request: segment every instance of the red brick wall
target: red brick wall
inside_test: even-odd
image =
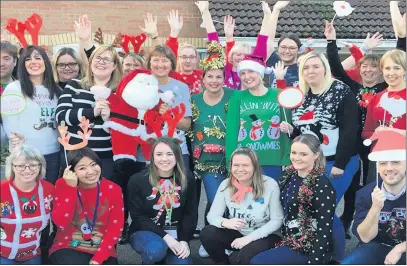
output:
[[[158,28],[160,36],[167,37],[170,31],[166,16],[171,9],[178,9],[183,16],[184,20],[184,27],[179,37],[205,37],[205,30],[199,27],[202,21],[198,8],[195,6],[194,1],[5,1],[1,0],[1,27],[6,24],[8,18],[13,17],[19,20],[24,20],[30,16],[34,12],[42,16],[43,20],[43,26],[40,33],[46,35],[52,34],[73,32],[73,23],[82,14],[88,14],[93,26],[93,31],[99,27],[106,33],[116,34],[118,32],[134,35],[141,32],[138,26],[144,26],[143,16],[147,11],[157,15],[158,19]]]

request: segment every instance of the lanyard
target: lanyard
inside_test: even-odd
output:
[[[290,196],[290,192],[292,191],[293,186],[296,182],[297,178],[297,176],[295,176],[294,179],[291,180],[288,188],[285,195],[284,202],[284,219],[286,223],[288,219],[288,213],[289,209],[288,202],[288,197]]]
[[[89,219],[87,215],[81,198],[79,190],[77,190],[77,193],[80,204],[88,226],[89,226],[91,233],[93,230],[94,226],[96,222],[97,216],[98,207],[99,203],[100,185],[99,181],[98,183],[97,181],[97,191],[96,200],[96,204],[94,212],[92,224],[91,224]]]

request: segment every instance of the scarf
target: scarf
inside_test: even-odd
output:
[[[232,184],[237,190],[237,192],[233,195],[231,199],[238,204],[240,204],[243,199],[244,201],[245,194],[253,191],[253,189],[252,187],[248,187],[241,184],[234,178],[233,179]]]
[[[257,135],[256,135],[255,131],[263,127],[261,126],[252,126],[251,135],[251,136],[253,139],[257,139]]]

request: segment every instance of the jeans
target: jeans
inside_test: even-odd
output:
[[[176,256],[168,247],[166,243],[163,238],[152,232],[148,231],[137,231],[130,236],[130,245],[137,253],[141,254],[142,264],[156,264],[177,265],[186,265],[193,264],[191,257],[185,259],[181,259]]]
[[[51,266],[52,265],[64,265],[68,264],[73,265],[89,265],[90,259],[91,261],[94,255],[90,253],[80,251],[69,248],[64,248],[56,251],[51,254],[49,258]],[[117,258],[109,256],[102,264],[107,265],[116,265],[119,263],[118,262]]]
[[[205,249],[216,264],[229,264],[229,262],[235,264],[249,264],[251,259],[258,254],[264,251],[266,251],[274,247],[276,243],[282,239],[276,234],[271,234],[266,237],[253,241],[239,250],[232,248],[231,245],[234,240],[244,236],[239,231],[230,229],[216,227],[212,225],[208,225],[202,230],[200,235],[200,239]],[[233,255],[229,256],[225,254],[225,249],[234,250]]]
[[[282,167],[280,166],[262,166],[262,168],[263,174],[272,178],[277,182],[279,182],[280,178],[282,175]]]
[[[42,263],[42,261],[41,256],[36,256],[36,257],[29,259],[25,261],[15,261],[15,260],[2,257],[0,257],[0,265],[41,265]]]
[[[336,203],[338,204],[342,197],[349,187],[352,181],[353,177],[359,168],[359,156],[355,154],[349,161],[344,170],[344,174],[340,177],[332,178],[330,176],[331,170],[335,162],[333,161],[327,161],[325,172],[336,192]],[[335,213],[333,223],[333,230],[334,256],[334,260],[341,261],[345,255],[345,247],[346,243],[345,236],[345,230],[343,224]]]
[[[59,152],[56,152],[56,153],[45,155],[44,156],[46,163],[46,173],[45,180],[46,180],[54,185],[56,181],[59,176],[60,166],[60,159]]]
[[[304,254],[293,251],[288,246],[282,246],[277,248],[273,248],[263,252],[251,259],[250,264],[261,265],[267,264],[270,265],[304,265],[308,264],[308,256]]]
[[[341,264],[349,264],[364,265],[368,264],[375,265],[383,265],[386,257],[388,253],[392,250],[392,247],[387,246],[380,243],[375,242],[371,242],[366,244],[362,244],[352,252],[345,257],[341,262]],[[403,254],[397,264],[398,265],[406,265],[406,253]]]
[[[203,181],[206,194],[207,198],[207,203],[205,211],[205,225],[209,225],[208,224],[206,217],[209,211],[215,197],[217,191],[220,185],[225,178],[225,175],[206,172],[198,172],[198,173],[201,177]]]

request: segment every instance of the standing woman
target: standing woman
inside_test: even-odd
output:
[[[281,175],[281,168],[290,164],[289,157],[290,141],[287,134],[280,134],[280,130],[279,125],[285,118],[282,107],[280,107],[277,101],[278,89],[264,87],[263,80],[266,69],[264,61],[255,55],[246,56],[244,60],[239,63],[238,70],[244,91],[234,93],[229,102],[227,117],[226,144],[226,154],[227,162],[229,162],[232,154],[236,148],[242,147],[249,147],[256,151],[264,174],[273,178],[278,181]],[[290,111],[286,111],[287,119],[291,119]]]
[[[57,53],[53,55],[52,64],[54,79],[63,90],[70,79],[81,79],[84,74],[85,70],[82,61],[77,53],[73,48],[67,47],[62,47]]]
[[[41,258],[40,242],[40,238],[48,239],[48,231],[44,230],[49,222],[54,199],[55,195],[54,186],[50,183],[44,180],[46,169],[46,163],[42,154],[36,149],[26,145],[16,147],[6,160],[6,173],[7,180],[1,182],[1,194],[0,198],[1,206],[1,217],[0,221],[1,227],[1,264],[33,264],[40,265],[44,263]]]
[[[282,132],[289,132],[293,137],[303,134],[311,134],[317,137],[320,141],[322,150],[327,162],[325,169],[325,173],[329,178],[336,192],[336,203],[340,203],[339,202],[350,185],[353,177],[359,168],[359,160],[356,147],[358,124],[358,111],[355,97],[348,86],[340,81],[332,78],[329,64],[325,56],[314,52],[310,52],[301,59],[299,67],[300,79],[300,89],[305,93],[305,98],[301,106],[295,109],[292,114],[292,118],[294,127],[284,121],[281,125]],[[341,238],[335,240],[335,247],[336,259],[339,260],[345,255],[345,235],[344,228],[336,215],[333,223],[341,224],[335,230],[343,231],[343,237],[341,233],[335,234]]]
[[[88,147],[95,151],[100,158],[103,165],[103,176],[109,179],[111,178],[113,166],[113,155],[110,134],[102,128],[104,121],[110,117],[110,108],[106,99],[100,99],[96,100],[93,94],[90,90],[93,86],[100,86],[109,88],[114,92],[122,76],[122,65],[115,48],[108,46],[100,46],[94,50],[89,59],[89,65],[85,75],[81,80],[70,80],[67,84],[58,102],[56,113],[58,123],[65,122],[68,127],[68,131],[71,135],[70,144],[74,144],[82,142],[81,137],[76,132],[81,130],[79,126],[82,115],[91,122],[92,135],[89,138]],[[63,159],[60,165],[65,165],[65,159]],[[61,152],[61,160],[66,155]]]
[[[274,233],[279,231],[283,221],[283,211],[279,201],[280,193],[277,182],[271,178],[263,175],[255,152],[249,148],[239,148],[232,154],[228,179],[223,181],[217,191],[213,204],[207,217],[210,224],[203,229],[200,235],[200,238],[204,247],[216,264],[229,264],[229,258],[225,253],[225,249],[237,251],[236,260],[233,264],[249,264],[251,259],[258,254],[271,248],[280,240],[280,237]],[[225,210],[229,214],[227,218],[224,217]]]
[[[102,172],[102,162],[95,152],[86,147],[68,152],[68,166],[65,170],[62,177],[56,182],[55,201],[55,208],[52,213],[52,220],[58,227],[54,242],[50,250],[50,258],[51,264],[118,264],[115,246],[123,228],[123,207],[122,192],[119,186],[103,177]]]
[[[207,58],[202,60],[203,71],[203,77],[202,81],[204,92],[191,96],[192,113],[193,115],[191,128],[189,136],[192,142],[194,168],[198,178],[203,180],[204,186],[208,201],[206,206],[205,217],[211,206],[217,190],[219,186],[226,176],[226,169],[225,146],[227,119],[226,114],[229,100],[232,95],[234,90],[223,87],[225,59],[222,46],[217,42],[212,41],[208,46],[207,53]],[[199,252],[201,257],[209,257],[201,245]],[[205,224],[208,224],[205,218]]]
[[[275,265],[310,264],[328,264],[331,258],[333,250],[332,245],[332,222],[336,206],[335,197],[335,191],[328,179],[324,173],[325,159],[318,139],[311,135],[305,134],[295,138],[291,147],[291,151],[290,158],[293,164],[285,170],[280,182],[280,188],[281,194],[280,199],[284,212],[284,223],[282,229],[282,241],[275,247],[258,255],[251,260],[251,264],[271,264]]]
[[[145,61],[144,57],[140,54],[133,52],[132,52],[125,54],[123,57],[123,75],[126,75],[132,71],[136,69],[144,69],[145,67]]]
[[[160,92],[172,91],[175,97],[174,99],[173,106],[176,106],[183,102],[186,107],[186,112],[183,118],[178,123],[176,127],[178,136],[182,140],[181,147],[184,162],[186,169],[190,169],[189,164],[189,153],[186,142],[185,132],[188,131],[191,125],[191,119],[192,113],[190,99],[190,94],[188,86],[182,82],[172,78],[169,76],[171,71],[175,71],[176,65],[176,59],[174,54],[170,48],[166,45],[158,45],[151,50],[147,58],[146,63],[147,69],[151,71],[152,75],[158,80]],[[164,108],[160,108],[160,113],[164,113],[166,109]]]
[[[155,141],[152,148],[151,161],[149,168],[132,176],[128,184],[129,207],[132,220],[130,228],[130,245],[141,255],[143,264],[150,264],[163,263],[167,265],[174,264],[192,264],[189,243],[196,227],[198,216],[195,181],[192,173],[185,168],[179,145],[175,139],[164,137]]]
[[[371,100],[368,106],[364,129],[362,133],[362,138],[367,139],[371,137],[375,130],[390,129],[395,130],[405,135],[406,129],[406,83],[405,79],[406,73],[406,52],[399,50],[392,50],[385,53],[380,60],[380,68],[383,74],[384,79],[388,86],[385,90],[380,93],[375,95]]]
[[[58,135],[56,119],[55,117],[58,99],[61,94],[61,89],[55,81],[53,77],[51,63],[44,49],[38,46],[28,46],[22,50],[18,66],[18,75],[19,79],[9,84],[2,95],[15,94],[23,97],[26,104],[25,109],[17,115],[11,116],[3,116],[3,127],[10,141],[15,144],[24,142],[29,145],[39,150],[45,158],[47,165],[46,180],[54,184],[58,176],[60,164],[59,155],[60,146],[58,140]]]

